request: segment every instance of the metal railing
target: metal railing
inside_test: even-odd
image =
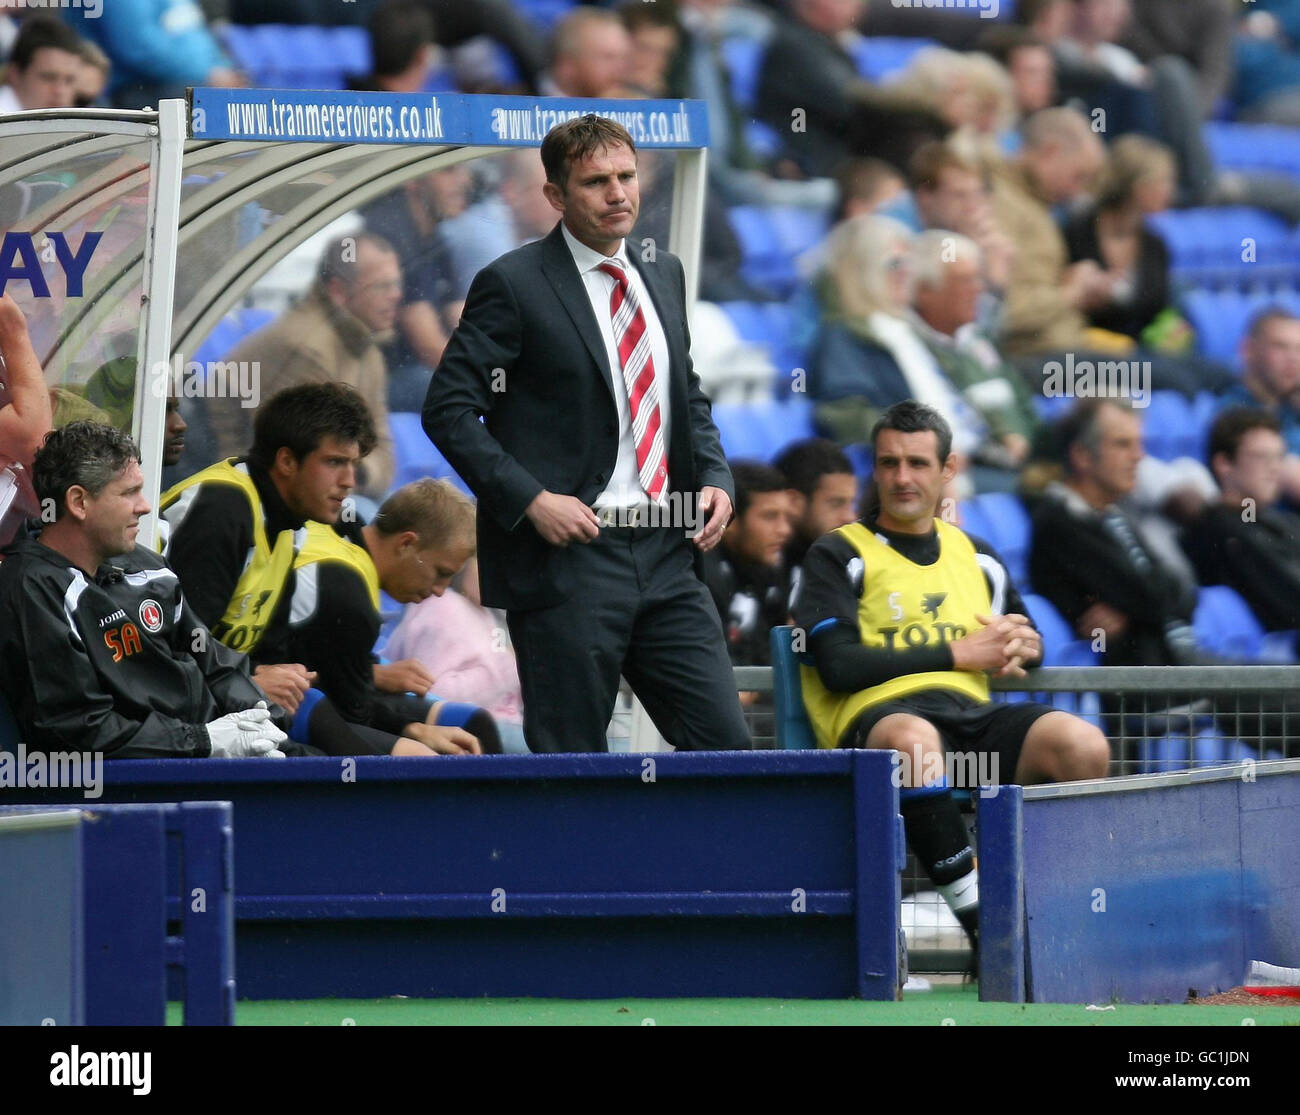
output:
[[[1300,755],[1300,665],[1248,665],[1244,666],[1058,667],[1031,671],[1024,679],[994,679],[991,684],[995,701],[1036,700],[1078,715],[1099,727],[1111,743],[1110,776],[1163,773]],[[910,852],[903,877],[904,901],[903,920],[908,933],[910,967],[915,973],[963,973],[971,960],[964,935]],[[744,709],[756,747],[777,747],[771,667],[735,667],[737,689],[764,695]]]

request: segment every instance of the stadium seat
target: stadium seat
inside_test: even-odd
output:
[[[780,154],[782,145],[780,135],[768,125],[755,119],[747,119],[744,123],[744,132],[746,141],[752,153],[760,159],[776,159]]]
[[[1090,642],[1077,637],[1066,620],[1049,600],[1037,594],[1026,592],[1021,595],[1031,618],[1043,637],[1044,651],[1044,666],[1088,667],[1102,665],[1102,657],[1092,649]]]
[[[1206,142],[1216,162],[1222,169],[1241,171],[1268,171],[1300,176],[1300,132],[1292,128],[1279,126],[1215,121],[1206,124],[1204,130]]]
[[[927,48],[941,46],[937,41],[923,38],[901,38],[877,36],[859,40],[854,52],[859,75],[869,81],[876,82],[885,81],[907,68],[916,54]]]
[[[798,658],[793,648],[794,634],[801,629],[788,625],[773,627],[770,632],[771,659],[773,666],[773,693],[774,697],[776,745],[778,749],[813,749],[816,745],[811,726],[808,720],[803,701]]]
[[[202,344],[196,348],[193,359],[200,363],[223,360],[247,336],[269,324],[274,317],[271,312],[263,309],[245,307],[228,312],[217,324]]]
[[[1027,584],[1027,562],[1031,536],[1031,523],[1028,513],[1019,498],[1012,493],[993,492],[976,495],[970,503],[978,506],[983,515],[983,526],[988,533],[981,536],[994,547],[1002,558],[1017,586],[1022,587]]]
[[[1152,393],[1149,406],[1142,416],[1143,441],[1146,452],[1159,459],[1170,460],[1183,455],[1190,444],[1193,427],[1192,406],[1182,394],[1171,391],[1157,391]]]
[[[713,420],[720,434],[723,450],[728,459],[747,459],[766,460],[771,456],[770,443],[772,438],[766,415],[753,404],[726,404],[721,403],[713,405],[712,412]]]
[[[1222,405],[1217,396],[1209,392],[1201,392],[1193,399],[1191,404],[1193,437],[1188,449],[1187,455],[1208,465],[1208,446],[1209,432],[1215,417]]]
[[[1238,346],[1245,332],[1249,317],[1264,305],[1265,299],[1258,295],[1252,297],[1234,289],[1223,290],[1191,289],[1182,295],[1182,310],[1196,332],[1198,351],[1206,357],[1224,362],[1234,368],[1238,368]]]
[[[755,106],[762,58],[767,44],[746,37],[734,36],[723,40],[721,47],[722,61],[730,77],[731,91],[737,107],[747,112]]]
[[[874,468],[873,448],[869,445],[863,444],[854,444],[842,447],[849,459],[860,485],[865,485],[873,474]]]
[[[393,440],[396,465],[393,484],[395,488],[425,477],[450,480],[464,491],[469,489],[430,440],[422,427],[420,414],[412,412],[389,412],[389,429]]]
[[[1185,284],[1209,282],[1234,285],[1244,289],[1259,283],[1269,276],[1282,276],[1291,273],[1296,261],[1297,242],[1286,222],[1275,214],[1251,207],[1236,206],[1204,209],[1172,210],[1152,215],[1148,220],[1152,228],[1165,240],[1170,252],[1172,273],[1175,280]]]
[[[773,404],[770,427],[773,437],[772,450],[767,457],[774,457],[792,442],[803,440],[814,437],[813,402],[804,394],[793,394]]]
[[[1193,619],[1193,625],[1199,644],[1213,653],[1235,659],[1256,660],[1260,654],[1264,636],[1262,627],[1247,603],[1234,589],[1224,584],[1201,587]]]
[[[543,30],[548,31],[575,6],[576,0],[515,0],[515,6],[541,26]]]

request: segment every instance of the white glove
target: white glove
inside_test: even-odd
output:
[[[205,725],[210,740],[212,757],[259,757],[286,758],[276,745],[288,739],[287,735],[273,724],[265,702],[259,702],[254,708],[228,714]]]

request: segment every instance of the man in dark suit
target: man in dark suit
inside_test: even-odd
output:
[[[506,254],[475,276],[460,323],[433,378],[422,416],[429,436],[478,496],[478,544],[483,602],[505,608],[518,660],[528,746],[535,752],[606,750],[605,732],[622,672],[666,739],[680,749],[749,747],[718,615],[700,577],[699,557],[717,544],[733,510],[733,484],[706,399],[690,361],[682,264],[666,251],[629,251],[624,245],[639,213],[636,145],[621,126],[590,114],[555,127],[542,143],[546,197],[563,219],[546,238]]]

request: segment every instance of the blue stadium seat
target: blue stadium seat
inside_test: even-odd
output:
[[[804,440],[815,436],[813,416],[813,402],[804,394],[793,394],[773,404],[769,428],[774,439],[768,457],[774,457],[792,442]]]
[[[1192,436],[1187,447],[1187,455],[1208,465],[1208,444],[1209,432],[1215,418],[1222,405],[1218,397],[1211,392],[1200,392],[1191,402],[1192,428]]]
[[[1031,523],[1028,513],[1019,498],[1012,493],[992,492],[979,494],[970,502],[978,506],[983,513],[990,533],[983,536],[1000,554],[1018,588],[1027,585],[1027,564],[1031,535]]]
[[[1147,218],[1151,227],[1164,238],[1170,252],[1173,277],[1183,283],[1202,282],[1229,283],[1244,288],[1257,284],[1267,276],[1285,275],[1293,270],[1297,257],[1297,241],[1287,223],[1278,215],[1259,209],[1238,206],[1166,211]],[[1253,241],[1253,253],[1246,252],[1246,240]]]
[[[1044,666],[1064,666],[1085,667],[1102,665],[1102,657],[1091,649],[1090,642],[1077,637],[1068,622],[1046,598],[1034,593],[1024,592],[1022,598],[1031,618],[1043,637],[1044,649]]]
[[[1265,303],[1261,295],[1249,296],[1235,289],[1221,290],[1193,289],[1185,292],[1182,297],[1182,310],[1197,333],[1198,349],[1204,356],[1221,361],[1234,368],[1238,367],[1238,347],[1251,315]]]
[[[798,659],[793,648],[792,640],[799,629],[793,626],[784,625],[772,628],[770,632],[771,659],[773,666],[773,685],[776,746],[780,749],[813,749],[817,745],[808,719],[803,701]]]
[[[865,444],[852,444],[842,448],[852,464],[854,472],[860,484],[864,486],[874,473],[874,460],[872,446]]]
[[[724,453],[728,459],[746,459],[767,460],[771,455],[770,445],[771,435],[766,416],[753,405],[719,403],[712,406],[713,420],[719,432]]]
[[[899,38],[878,36],[860,39],[855,53],[858,73],[868,81],[879,82],[897,74],[908,66],[916,54],[927,48],[941,46],[936,40],[920,38]]]
[[[1178,392],[1166,391],[1152,392],[1149,408],[1141,415],[1145,451],[1154,457],[1164,460],[1171,460],[1183,454],[1193,422],[1191,406],[1187,399]]]
[[[393,440],[396,465],[393,487],[399,487],[427,476],[437,479],[447,479],[466,492],[468,488],[424,432],[419,412],[389,412],[389,430]]]
[[[548,31],[575,6],[576,0],[514,0],[515,6],[541,26],[543,30]]]
[[[1277,172],[1300,176],[1300,132],[1290,127],[1217,121],[1205,124],[1205,138],[1217,165],[1226,170],[1248,170]]]
[[[1211,652],[1232,658],[1251,660],[1258,659],[1262,647],[1264,634],[1262,627],[1247,603],[1234,589],[1225,585],[1201,587],[1193,619],[1193,625],[1199,644]]]
[[[721,302],[721,307],[735,326],[738,333],[743,340],[754,343],[770,344],[769,320],[765,314],[761,303],[742,301]]]
[[[985,509],[976,500],[967,500],[960,505],[961,528],[968,534],[994,545],[993,540],[994,528]]]
[[[729,209],[729,218],[742,251],[741,273],[749,281],[758,286],[770,289],[776,286],[784,276],[793,276],[793,262],[783,256],[768,209],[760,206],[737,206]]]
[[[737,106],[743,110],[749,111],[755,106],[762,59],[767,44],[746,37],[734,36],[724,40],[721,44],[722,61],[730,77],[731,91]]]
[[[373,68],[369,36],[363,27],[342,26],[328,29],[330,48],[338,68],[343,74],[363,76],[369,74]]]
[[[201,363],[222,360],[247,336],[270,323],[275,316],[268,310],[257,308],[241,308],[229,312],[217,324],[205,340],[195,351],[193,359]]]
[[[777,131],[761,121],[747,118],[744,123],[745,138],[752,154],[762,160],[778,158],[782,148],[781,137]]]

